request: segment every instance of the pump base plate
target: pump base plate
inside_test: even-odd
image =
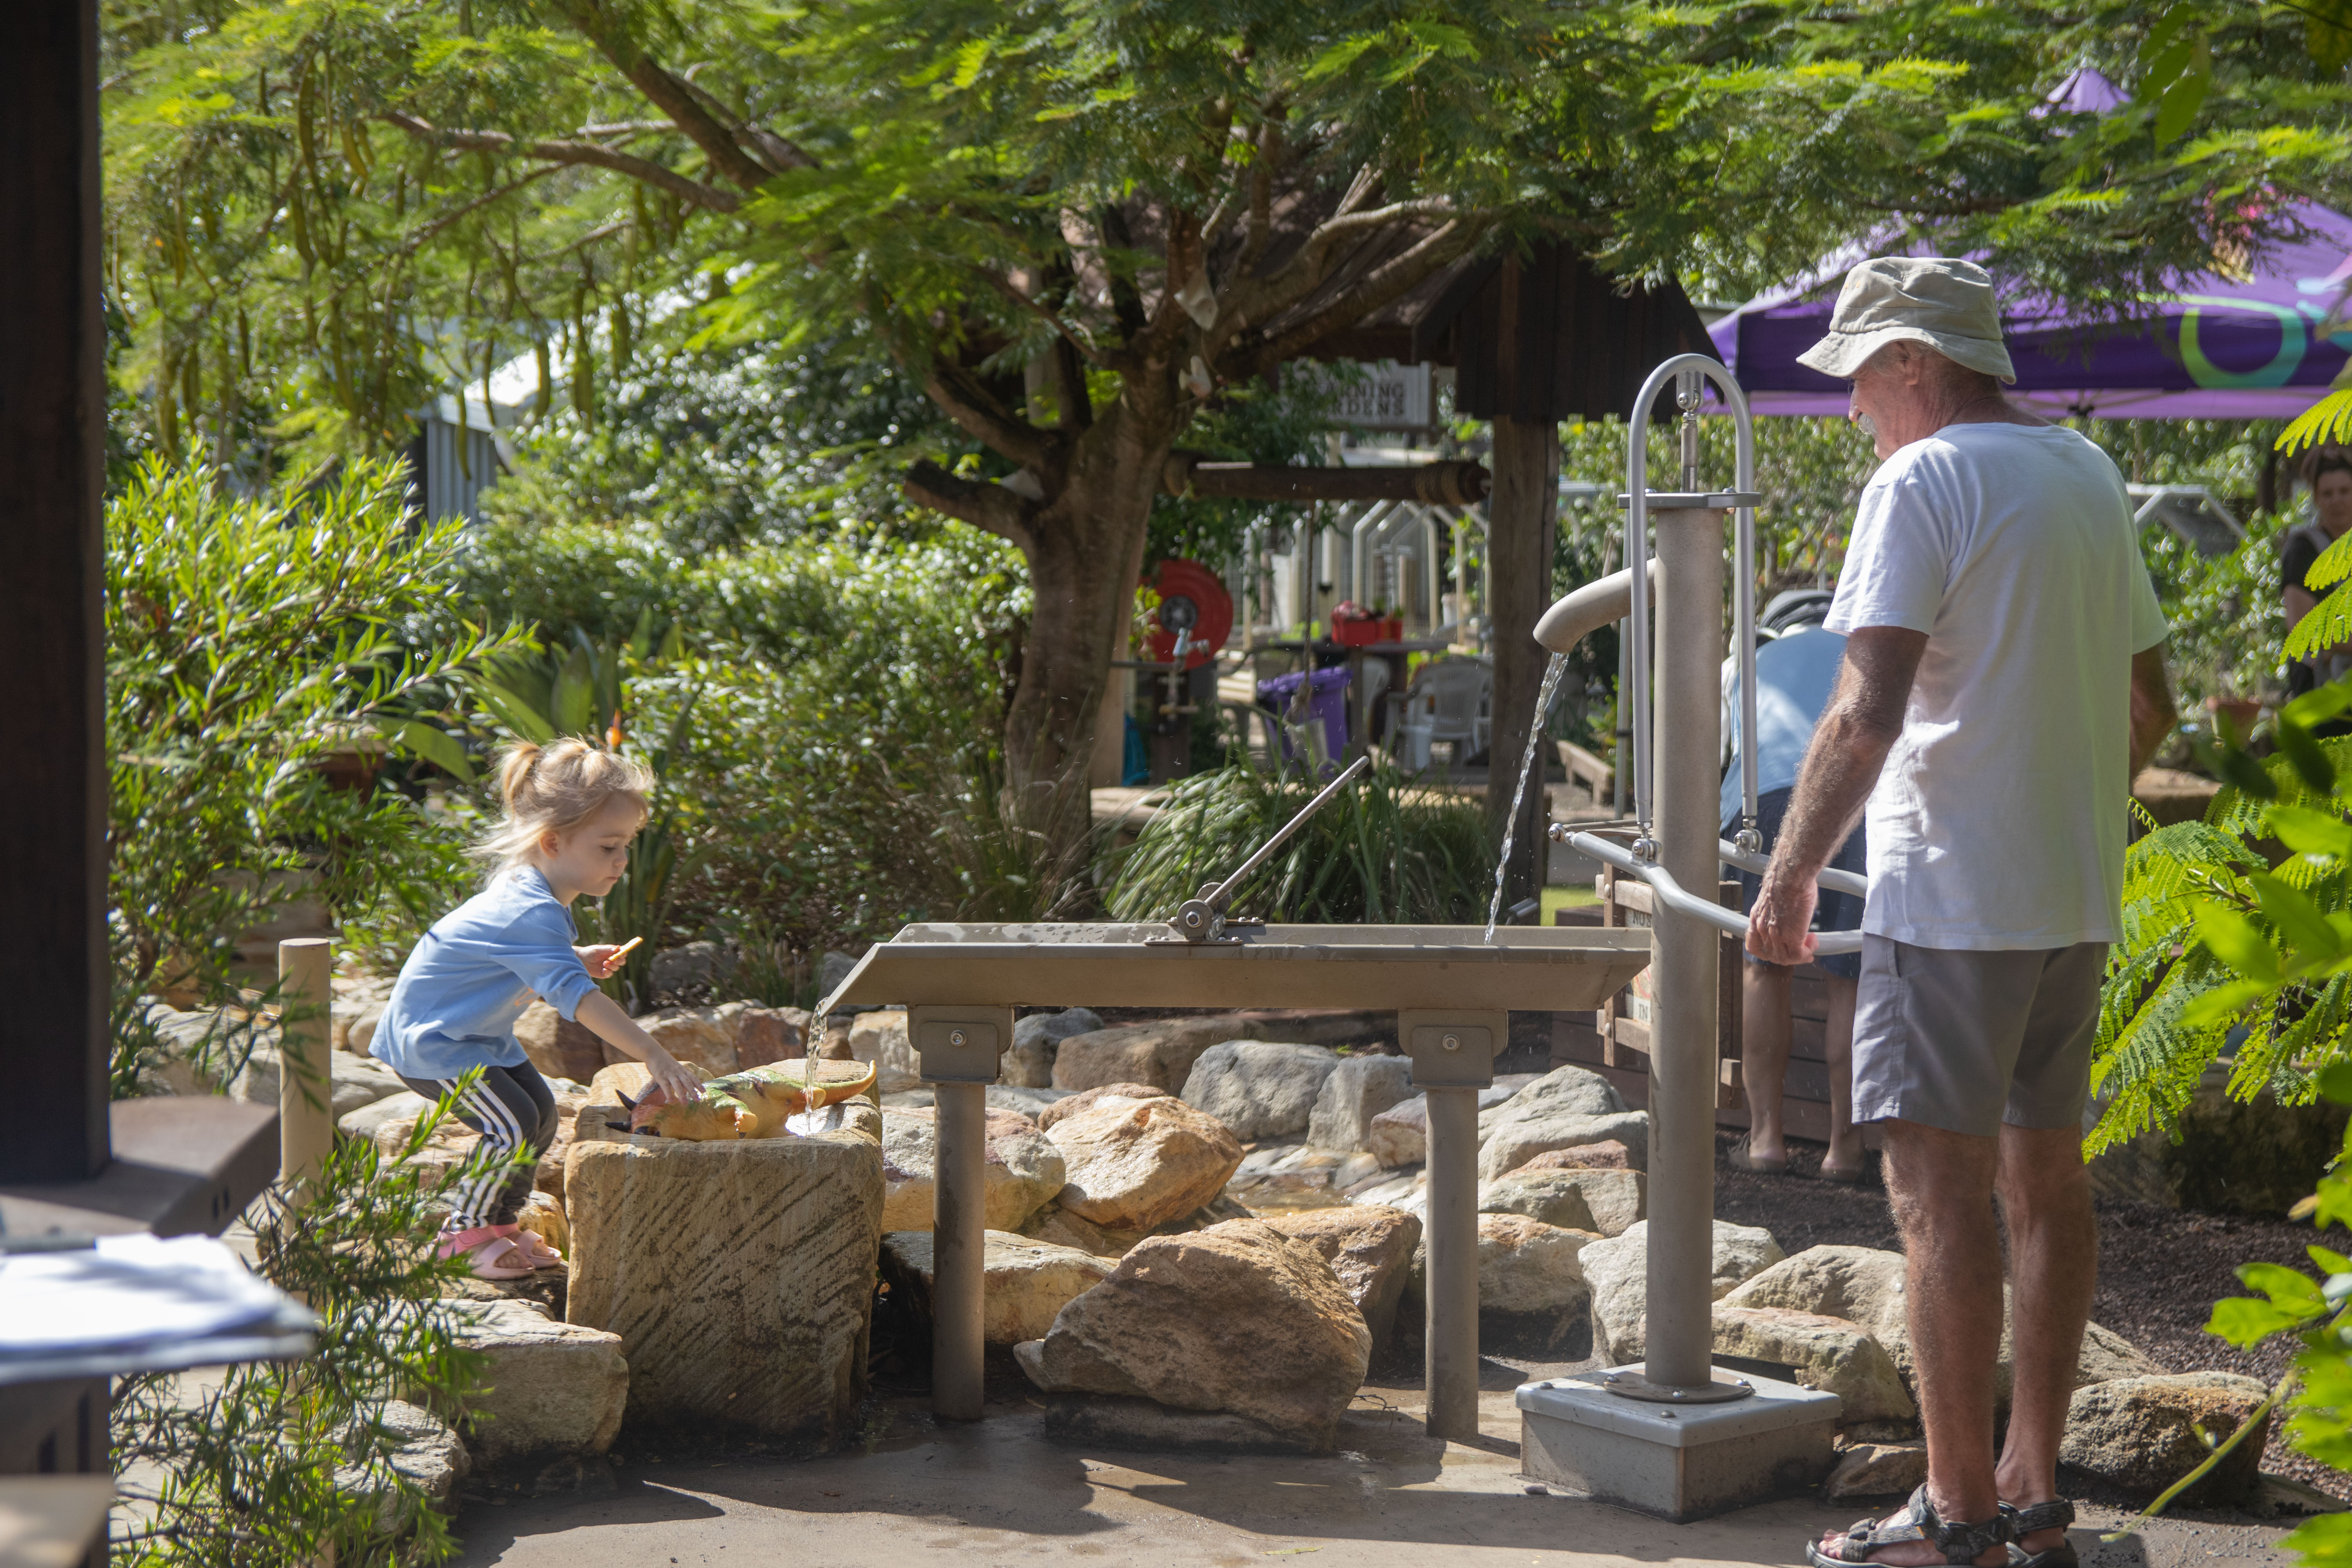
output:
[[[1521,1385],[1515,1397],[1522,1415],[1523,1473],[1568,1492],[1585,1495],[1679,1522],[1710,1516],[1815,1488],[1832,1468],[1834,1431],[1843,1407],[1837,1396],[1772,1379],[1748,1375],[1753,1395],[1725,1403],[1666,1404],[1632,1400],[1608,1389],[1603,1372]],[[1639,1366],[1614,1371],[1639,1373]]]

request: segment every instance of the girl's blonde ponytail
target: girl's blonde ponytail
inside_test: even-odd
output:
[[[642,821],[656,780],[646,766],[578,737],[565,737],[543,748],[527,741],[516,742],[500,760],[499,783],[505,817],[476,846],[475,854],[498,861],[502,870],[524,861],[544,834],[567,832],[598,814],[616,796],[632,800]]]

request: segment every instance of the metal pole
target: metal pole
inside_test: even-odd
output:
[[[1476,1089],[1432,1087],[1427,1089],[1427,1174],[1425,1335],[1426,1431],[1434,1436],[1462,1441],[1478,1434]]]
[[[331,1102],[331,942],[324,938],[283,940],[279,944],[281,1184],[295,1205],[308,1203],[310,1186],[331,1152],[334,1128]]]
[[[983,1342],[985,1133],[985,1085],[940,1081],[933,1085],[936,1124],[933,1313],[933,1410],[938,1418],[977,1421],[983,1414]]]
[[[1710,926],[1681,917],[1654,921],[1652,1049],[1649,1063],[1649,1226],[1645,1373],[1651,1383],[1687,1386],[1708,1382],[1711,1363],[1711,1272],[1718,937]],[[1676,510],[1655,513],[1661,571],[1658,613],[1658,765],[1649,771],[1661,864],[1686,889],[1706,889],[1717,885],[1717,641],[1724,590],[1723,512]]]

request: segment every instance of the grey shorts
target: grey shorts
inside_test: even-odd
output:
[[[1976,951],[1931,949],[1865,933],[1857,997],[1853,1060],[1853,1118],[1857,1122],[1901,1119],[1963,1134],[1994,1137],[2003,1123],[2034,1130],[2077,1126],[2088,1098],[2089,1072],[2107,942],[2084,942],[2060,949]]]

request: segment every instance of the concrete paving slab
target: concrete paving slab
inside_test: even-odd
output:
[[[632,1453],[621,1466],[617,1490],[470,1506],[457,1519],[461,1568],[589,1568],[791,1563],[800,1568],[902,1563],[940,1553],[982,1564],[1100,1560],[1141,1567],[1230,1568],[1294,1558],[1371,1568],[1478,1567],[1575,1560],[1597,1563],[1799,1564],[1807,1535],[1848,1524],[1860,1510],[1791,1500],[1680,1527],[1533,1487],[1518,1471],[1517,1412],[1507,1389],[1482,1393],[1479,1444],[1441,1444],[1422,1434],[1419,1390],[1367,1389],[1341,1425],[1339,1452],[1320,1457],[1143,1453],[1058,1443],[1044,1436],[1042,1405],[1021,1398],[994,1402],[978,1425],[935,1425],[919,1399],[888,1403],[864,1447],[802,1462],[754,1457],[663,1462]],[[2164,1520],[2132,1540],[2105,1545],[2096,1533],[2123,1522],[2115,1510],[2088,1510],[2074,1539],[2088,1568],[2227,1568],[2289,1563],[2273,1546],[2284,1528]]]

